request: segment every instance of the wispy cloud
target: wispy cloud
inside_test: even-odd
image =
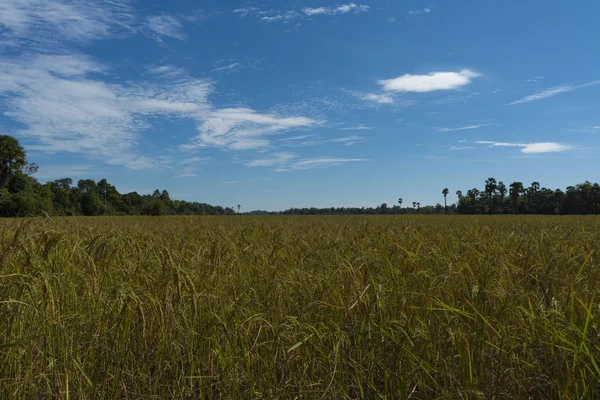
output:
[[[108,0],[87,1],[77,0],[1,0],[0,5],[0,45],[9,46],[15,46],[32,45],[38,47],[43,44],[45,50],[51,42],[54,49],[64,47],[69,43],[86,43],[118,33],[134,29],[135,19],[127,2]]]
[[[200,133],[194,142],[186,147],[218,147],[234,150],[247,150],[268,147],[270,142],[266,137],[291,131],[298,129],[314,127],[321,122],[305,117],[283,117],[272,114],[262,114],[248,108],[229,108],[227,109],[213,110],[204,118],[200,128]]]
[[[453,151],[457,151],[468,150],[474,149],[474,147],[468,146],[451,146],[449,150]]]
[[[364,13],[369,11],[370,6],[352,3],[338,5],[333,7],[325,6],[312,8],[308,7],[302,8],[301,11],[291,10],[285,10],[263,9],[256,7],[250,7],[235,9],[233,12],[243,17],[251,15],[264,22],[277,22],[288,23],[294,20],[304,18],[309,18],[319,16],[329,16]]]
[[[488,145],[492,147],[521,147],[521,152],[529,154],[539,153],[560,152],[572,150],[574,146],[553,142],[546,142],[524,143],[503,142],[489,141],[476,141],[477,144],[481,144]]]
[[[492,124],[476,124],[478,125],[463,126],[465,127],[450,128],[446,127],[438,128],[436,129],[440,132],[449,132],[466,130],[470,130],[477,129],[483,127],[489,126]]]
[[[359,130],[371,130],[375,128],[371,127],[361,124],[357,125],[359,126],[347,127],[343,127],[338,129],[341,130],[350,131]]]
[[[273,156],[269,158],[259,159],[248,162],[244,164],[249,167],[269,167],[285,165],[291,160],[297,157],[297,154],[289,153],[282,152],[273,154]]]
[[[210,71],[211,73],[216,72],[230,72],[239,69],[241,66],[241,64],[236,62],[225,66],[218,67]]]
[[[392,95],[386,94],[381,94],[367,93],[365,94],[361,93],[357,93],[356,96],[363,100],[377,103],[378,104],[392,104],[394,103],[394,99]]]
[[[310,158],[301,160],[293,163],[284,168],[279,168],[274,171],[279,172],[285,172],[295,170],[303,170],[317,168],[321,168],[337,166],[347,163],[362,162],[367,162],[371,161],[370,159],[354,158],[347,158],[325,157],[318,157],[314,158]]]
[[[302,10],[304,14],[308,16],[321,15],[332,15],[353,13],[368,12],[370,7],[367,5],[358,5],[354,3],[348,3],[350,4],[341,5],[334,7],[303,8]]]
[[[509,105],[513,105],[525,103],[544,99],[555,96],[559,94],[574,91],[582,88],[596,85],[600,84],[600,80],[596,80],[584,84],[575,86],[573,85],[563,85],[556,87],[542,90],[537,92],[533,94],[522,98],[509,103]]]
[[[197,157],[192,157],[186,158],[181,161],[180,160],[180,164],[187,165],[192,165],[200,163],[203,163],[211,159],[210,157],[199,157],[195,156]]]
[[[167,37],[182,40],[186,39],[186,35],[183,30],[183,26],[179,19],[171,15],[164,15],[160,15],[147,17],[146,22],[148,28],[157,35],[156,38],[161,41],[161,37]]]
[[[328,157],[300,158],[297,154],[284,152],[282,153],[276,153],[268,158],[259,159],[248,162],[244,164],[249,167],[275,167],[274,171],[279,172],[284,172],[296,170],[304,170],[308,169],[329,167],[341,165],[345,163],[358,162],[367,162],[372,160],[359,158],[348,158]]]
[[[161,65],[157,66],[147,66],[147,73],[154,75],[158,75],[172,77],[183,74],[184,73],[183,69],[172,65]]]
[[[150,126],[145,116],[152,115],[174,115],[194,118],[209,106],[207,98],[212,86],[207,81],[191,79],[184,80],[178,79],[177,83],[121,85],[105,83],[97,74],[101,71],[106,71],[105,67],[85,56],[71,55],[54,56],[46,55],[0,61],[0,95],[6,96],[3,104],[6,116],[23,125],[19,134],[35,142],[27,149],[54,152],[62,151],[82,154],[102,160],[109,164],[122,165],[135,169],[149,168],[157,164],[151,158],[137,154],[136,149],[140,131]]]
[[[481,76],[481,74],[465,69],[458,72],[433,72],[426,75],[414,75],[408,74],[392,79],[378,81],[378,84],[382,86],[385,91],[392,92],[427,92],[439,90],[445,90],[458,89],[469,84],[473,79]]]
[[[545,76],[535,76],[527,80],[527,82],[534,83],[535,83],[546,78]]]
[[[433,7],[431,6],[420,9],[413,9],[408,11],[409,16],[410,15],[427,14],[431,12]]]
[[[288,147],[305,147],[310,146],[321,145],[331,143],[338,143],[343,144],[346,146],[350,146],[366,141],[367,139],[361,136],[355,135],[350,135],[350,136],[328,139],[323,139],[315,138],[308,140],[286,140],[285,143]]]

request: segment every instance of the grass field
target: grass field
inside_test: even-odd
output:
[[[384,398],[589,399],[600,397],[600,218],[588,217],[481,216],[343,217],[245,217],[75,218],[0,221],[0,399],[62,398],[81,399],[235,398],[302,399]]]

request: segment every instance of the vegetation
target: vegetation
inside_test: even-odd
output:
[[[71,178],[64,178],[41,184],[33,176],[38,170],[37,165],[26,162],[26,152],[13,137],[0,135],[0,217],[17,217],[47,215],[63,216],[68,215],[83,215],[87,216],[108,215],[236,215],[234,208],[215,206],[203,203],[170,200],[169,192],[157,190],[151,195],[141,195],[136,192],[121,194],[104,179],[97,182],[90,179],[79,180],[75,187]],[[596,214],[600,213],[600,185],[589,181],[566,188],[566,192],[540,187],[539,182],[534,182],[526,189],[520,181],[511,183],[508,190],[504,183],[492,177],[486,180],[484,190],[469,189],[464,197],[462,191],[456,191],[458,203],[447,205],[448,188],[443,188],[444,205],[422,206],[420,202],[413,202],[411,207],[402,208],[403,198],[398,198],[398,204],[390,208],[385,202],[376,207],[291,208],[283,212],[252,211],[247,214],[322,215],[347,214],[436,214],[444,213],[475,214],[549,214],[553,215]],[[241,205],[237,205],[237,213],[241,213]]]
[[[188,215],[224,215],[235,214],[233,209],[201,203],[172,200],[166,190],[157,190],[151,195],[141,195],[136,192],[121,194],[104,179],[97,182],[90,179],[79,180],[74,187],[72,178],[64,178],[42,184],[37,181],[33,176],[38,169],[37,165],[27,163],[25,151],[14,138],[0,134],[0,217],[5,217],[46,215],[83,215],[87,216],[104,215],[150,215],[157,216],[169,214]]]
[[[146,217],[112,218],[3,219],[0,223],[0,361],[0,398],[100,398],[104,399],[179,398],[535,398],[598,398],[600,394],[600,309],[598,305],[600,274],[600,220],[594,217],[465,217],[241,217],[235,218]]]

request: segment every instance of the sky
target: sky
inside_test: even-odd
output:
[[[406,205],[418,200],[422,205],[443,202],[442,189],[449,188],[452,202],[456,191],[483,186],[488,176],[504,181],[540,182],[543,187],[561,188],[588,180],[598,180],[600,139],[600,53],[598,49],[600,4],[597,0],[563,1],[412,0],[339,2],[328,0],[197,1],[119,0],[0,0],[0,133],[15,136],[26,149],[29,161],[39,164],[38,180],[107,178],[120,192],[166,190],[175,198],[253,210],[282,210],[290,207],[375,206],[384,202],[393,205],[401,197]]]

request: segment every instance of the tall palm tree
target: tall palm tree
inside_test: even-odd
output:
[[[501,180],[499,183],[498,181],[498,187],[497,185],[498,192],[500,196],[500,201],[502,207],[503,205],[503,200],[507,192],[507,189],[505,185]]]
[[[238,204],[237,206],[238,210],[238,215],[240,213],[241,205]]]
[[[400,197],[398,200],[398,203],[400,207],[401,208],[403,201],[402,197],[401,199]]]
[[[518,211],[518,199],[519,195],[523,192],[523,186],[522,182],[514,182],[509,185],[510,190],[509,192],[512,199],[513,199],[514,211],[515,215],[517,215]]]
[[[416,203],[417,207],[417,211],[419,212],[420,211],[420,207],[421,203],[419,202]]]
[[[538,202],[538,193],[540,189],[540,183],[536,181],[535,181],[531,183],[531,185],[529,189],[529,193],[531,196],[533,209],[535,214],[537,214]]]
[[[497,187],[496,179],[492,177],[489,177],[485,182],[485,191],[488,195],[490,199],[490,203],[489,214],[490,216],[492,213],[493,207],[493,203],[494,195],[496,191]]]
[[[414,209],[416,210],[417,206],[417,203],[413,201],[412,204]]]
[[[444,205],[445,213],[446,215],[448,211],[447,204],[447,196],[449,192],[448,188],[444,188],[442,192],[442,193],[444,197]]]

